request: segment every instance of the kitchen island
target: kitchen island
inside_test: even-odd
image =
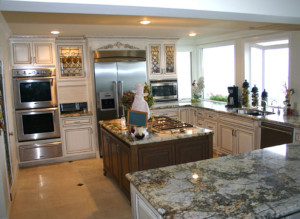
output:
[[[277,218],[286,217],[292,215],[296,218],[300,216],[300,145],[281,145],[236,155],[231,155],[223,157],[201,161],[161,168],[127,174],[127,178],[131,181],[131,194],[133,218],[239,218]]]
[[[100,128],[103,151],[103,169],[104,175],[109,174],[114,180],[128,198],[130,199],[130,184],[125,175],[130,172],[145,170],[178,164],[207,159],[213,157],[212,144],[213,131],[195,126],[176,129],[166,129],[158,131],[153,130],[149,132],[149,135],[140,140],[130,134],[127,127],[124,123],[123,126],[121,118],[116,120],[104,121],[100,121]]]

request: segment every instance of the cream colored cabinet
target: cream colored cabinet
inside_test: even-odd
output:
[[[234,146],[235,148],[234,135],[234,128],[225,124],[220,124],[219,127],[219,140],[220,144],[219,144],[221,152],[227,154],[231,154],[235,153]]]
[[[216,152],[217,154],[218,148],[218,125],[217,121],[207,120],[206,118],[204,125],[205,123],[205,128],[209,129],[214,131],[213,140],[213,148],[214,152]]]
[[[174,41],[170,42],[159,41],[157,42],[153,42],[149,43],[148,48],[148,56],[149,64],[148,62],[149,70],[149,76],[150,78],[163,77],[167,76],[172,77],[172,76],[176,77],[176,48],[175,43]]]
[[[132,184],[130,184],[131,200],[132,218],[135,219],[162,219],[161,215],[155,210],[152,206],[138,191]]]
[[[189,111],[189,123],[193,125],[198,125],[197,113],[197,109],[195,108],[190,108]]]
[[[179,111],[179,117],[180,121],[187,123],[189,123],[189,108],[180,108]]]
[[[62,121],[63,138],[65,151],[65,155],[68,156],[68,155],[81,154],[89,153],[94,151],[93,144],[93,136],[92,121],[92,117],[90,116],[84,116],[86,117],[81,117],[63,118]]]
[[[229,154],[236,153],[242,153],[254,150],[259,148],[257,136],[257,130],[259,130],[257,121],[254,121],[250,119],[245,119],[240,117],[234,116],[221,116],[219,124],[219,136],[218,134],[219,142],[219,149],[221,153]]]
[[[49,42],[45,41],[41,42],[37,41],[24,41],[26,42],[18,41],[11,41],[11,53],[12,57],[11,58],[12,66],[46,66],[51,67],[55,66],[54,47],[54,42]]]
[[[69,43],[67,42],[60,42],[62,43],[57,43],[57,51],[58,61],[57,65],[59,66],[58,69],[58,75],[59,79],[68,79],[66,80],[75,79],[81,79],[85,77],[86,75],[85,62],[86,58],[85,53],[86,53],[85,44],[81,42],[78,43],[74,42]]]
[[[176,120],[179,120],[178,109],[179,108],[168,108],[166,109],[152,109],[151,112],[151,116],[166,116]]]

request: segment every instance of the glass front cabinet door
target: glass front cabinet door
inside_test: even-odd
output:
[[[161,43],[163,44],[151,44],[149,47],[149,51],[150,55],[149,60],[150,60],[149,67],[150,65],[149,73],[150,71],[150,76],[159,76],[170,75],[174,75],[176,74],[175,65],[175,44],[165,44]]]
[[[85,77],[85,74],[83,62],[83,50],[82,46],[58,46],[59,58],[59,62],[60,78],[71,78],[69,77],[81,78]]]

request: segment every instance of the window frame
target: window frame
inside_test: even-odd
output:
[[[233,82],[234,80],[234,85],[237,86],[237,67],[236,58],[238,46],[236,40],[225,40],[227,41],[222,41],[218,42],[203,44],[198,46],[199,60],[200,60],[199,69],[200,69],[198,78],[202,76],[204,77],[204,84],[205,86],[205,81],[203,65],[203,49],[219,47],[228,46],[234,46],[234,75]],[[209,99],[202,97],[202,99],[206,100],[210,100]],[[229,84],[228,86],[230,86]]]

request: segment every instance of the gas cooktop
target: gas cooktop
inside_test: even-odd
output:
[[[152,129],[159,131],[173,129],[181,129],[189,127],[193,127],[193,125],[176,120],[170,118],[165,116],[161,116],[157,117],[154,117],[154,119],[152,122]]]

